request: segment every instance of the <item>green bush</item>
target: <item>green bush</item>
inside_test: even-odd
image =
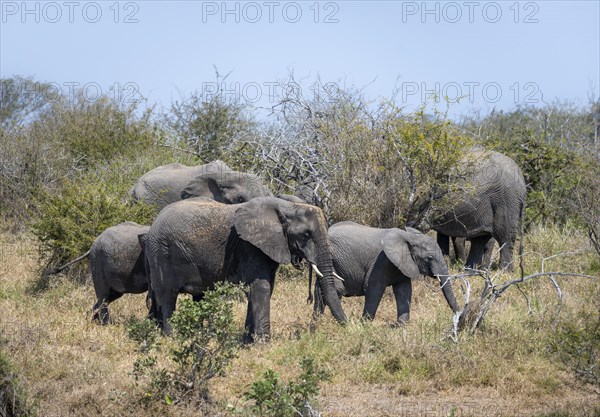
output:
[[[92,102],[78,91],[70,98],[51,93],[50,85],[19,77],[7,79],[1,79],[0,132],[0,214],[23,223],[38,194],[52,191],[64,178],[75,179],[85,171],[110,162],[116,158],[135,158],[139,155],[150,151],[152,145],[160,140],[163,134],[152,118],[152,110],[141,113],[137,104],[125,105],[103,96]]]
[[[32,124],[31,129],[39,136],[49,141],[62,143],[65,149],[72,157],[75,165],[79,167],[88,167],[108,161],[115,157],[122,156],[133,156],[148,148],[159,139],[160,133],[151,119],[151,111],[147,111],[138,117],[138,107],[136,103],[127,106],[115,102],[107,97],[101,97],[97,100],[90,101],[80,94],[76,94],[71,100],[63,99],[53,104],[50,109],[41,115],[40,119]]]
[[[320,392],[319,383],[328,379],[328,374],[317,367],[313,358],[303,358],[300,364],[302,371],[297,380],[286,383],[280,382],[278,374],[270,369],[264,372],[261,378],[252,383],[251,387],[244,395],[246,399],[255,401],[251,408],[253,415],[269,417],[289,417],[314,415],[314,410],[311,404]]]
[[[274,108],[281,123],[253,137],[238,141],[232,164],[257,173],[270,183],[275,192],[298,195],[323,209],[330,222],[351,220],[377,227],[397,227],[421,217],[431,201],[439,198],[447,184],[448,172],[469,148],[472,140],[460,133],[444,114],[436,111],[432,118],[424,114],[425,107],[414,113],[406,114],[390,100],[367,101],[362,91],[332,87],[319,92],[319,97],[309,101],[296,94],[293,81],[283,90],[289,93]]]
[[[169,347],[163,347],[158,338],[156,329],[151,322],[133,322],[129,327],[129,336],[138,343],[138,350],[141,355],[134,364],[133,375],[137,382],[146,381],[147,385],[143,400],[148,401],[160,400],[169,405],[206,400],[208,397],[208,381],[216,376],[223,374],[227,365],[236,355],[240,337],[233,315],[233,304],[240,297],[241,288],[228,283],[216,285],[214,290],[205,293],[201,302],[195,302],[190,298],[181,299],[171,319],[173,337]],[[169,360],[166,366],[159,365],[159,357],[165,357]]]
[[[131,168],[130,162],[124,159],[119,159],[110,163],[85,172],[74,178],[63,178],[57,190],[41,189],[37,196],[37,206],[34,214],[36,219],[32,225],[32,230],[38,239],[41,257],[45,262],[47,267],[61,264],[86,252],[99,234],[109,227],[125,221],[132,221],[142,224],[151,224],[156,212],[156,208],[140,203],[132,204],[129,200],[129,191],[141,170]]]
[[[479,143],[489,149],[493,149],[503,153],[514,159],[521,169],[529,188],[527,199],[526,224],[553,222],[563,224],[570,220],[579,218],[583,208],[578,204],[573,204],[574,191],[579,191],[585,194],[588,190],[583,188],[600,165],[597,155],[598,109],[598,103],[590,103],[589,107],[579,108],[563,103],[548,105],[542,108],[525,107],[509,112],[494,112],[481,119],[470,120],[463,123],[463,127],[474,135]]]
[[[169,112],[164,115],[165,126],[168,131],[172,132],[175,144],[198,156],[204,161],[208,162],[218,159],[227,159],[231,144],[238,138],[245,135],[256,127],[256,123],[246,105],[237,98],[228,96],[228,91],[222,91],[222,87],[226,85],[227,75],[222,78],[217,70],[215,83],[206,83],[202,91],[195,91],[189,96],[173,103]]]

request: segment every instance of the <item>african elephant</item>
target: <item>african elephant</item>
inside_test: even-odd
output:
[[[260,178],[253,174],[233,171],[222,161],[215,161],[208,164],[195,167],[190,167],[177,163],[157,167],[140,177],[132,189],[130,193],[134,201],[143,201],[149,204],[154,205],[161,209],[167,205],[184,198],[203,196],[223,203],[232,204],[243,202],[258,196],[271,196],[270,192],[263,184]]]
[[[449,254],[449,241],[448,236],[469,238],[471,242],[471,248],[466,264],[467,268],[481,266],[486,244],[489,252],[493,246],[487,244],[492,237],[501,245],[500,256],[500,267],[512,270],[514,245],[517,235],[520,219],[522,224],[525,212],[526,184],[520,169],[512,159],[498,152],[477,149],[469,152],[458,169],[454,174],[457,178],[452,191],[446,195],[440,204],[431,211],[418,228],[423,229],[432,228],[438,232],[438,242],[444,254]]]
[[[274,197],[257,197],[248,202],[235,205],[227,205],[202,198],[191,198],[174,203],[164,208],[155,220],[145,238],[145,249],[150,271],[150,279],[157,305],[158,316],[166,334],[172,332],[168,320],[174,311],[178,294],[182,292],[197,295],[213,287],[216,282],[223,281],[246,284],[248,303],[246,318],[246,341],[269,338],[270,332],[270,299],[273,289],[276,271],[280,263],[290,263],[299,268],[303,259],[320,269],[323,277],[319,281],[326,302],[338,322],[345,322],[345,315],[335,291],[331,253],[324,216],[319,208],[305,204],[294,203]]]
[[[412,281],[422,275],[438,278],[445,298],[452,311],[456,313],[460,311],[456,302],[451,283],[448,279],[448,267],[440,249],[434,239],[412,228],[402,230],[397,228],[381,229],[365,226],[349,221],[333,224],[328,231],[332,250],[334,269],[343,279],[342,295],[347,297],[356,296],[365,296],[363,319],[373,319],[386,288],[391,285],[395,296],[397,312],[397,323],[409,321],[412,292]],[[318,288],[315,287],[315,313],[322,309]]]
[[[138,240],[139,236],[147,232],[151,227],[143,226],[133,222],[125,222],[108,228],[96,238],[89,251],[89,260],[91,273],[97,300],[93,307],[93,319],[105,325],[109,320],[108,304],[119,298],[125,293],[142,293],[148,290],[148,278],[144,263],[145,257]]]

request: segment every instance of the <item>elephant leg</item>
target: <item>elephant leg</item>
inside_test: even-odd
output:
[[[255,332],[254,319],[251,306],[250,308],[251,303],[250,298],[248,293],[247,295],[248,305],[245,322],[244,331],[244,335],[243,342],[247,344],[253,342],[252,336]]]
[[[455,260],[458,261],[462,262],[463,264],[467,261],[466,250],[465,246],[466,244],[466,238],[462,237],[453,237],[452,239],[455,257]]]
[[[490,237],[488,236],[479,236],[471,239],[471,247],[468,258],[466,264],[466,268],[477,268],[481,266],[485,247]]]
[[[175,310],[178,294],[178,292],[174,291],[167,292],[157,299],[157,308],[159,320],[159,326],[163,328],[163,333],[169,337],[172,333],[172,327],[169,321]]]
[[[437,243],[441,249],[443,255],[449,257],[450,253],[449,240],[449,236],[438,232],[437,235]]]
[[[107,303],[104,297],[99,297],[94,305],[92,309],[92,320],[97,322],[100,324],[104,325],[108,324],[109,320],[109,315]]]
[[[375,318],[375,315],[386,287],[387,286],[372,277],[369,281],[368,287],[365,293],[365,303],[362,316],[364,320],[371,320]]]
[[[490,269],[491,267],[493,253],[495,241],[494,238],[490,238],[486,244],[484,249],[482,261],[482,267],[485,269]]]
[[[120,298],[124,294],[110,289],[105,297],[98,297],[97,301],[93,308],[93,319],[99,322],[100,324],[105,325],[110,322],[110,317],[108,309],[108,304]]]
[[[157,304],[156,298],[153,290],[149,287],[146,298],[146,305],[148,310],[148,314],[147,319],[149,320],[156,321],[160,321],[158,313]]]
[[[501,245],[500,254],[500,268],[505,269],[511,273],[514,269],[514,264],[513,260],[514,246],[515,240],[513,239],[502,240],[498,239],[498,243]]]
[[[397,310],[397,323],[402,324],[408,322],[410,317],[410,307],[412,296],[412,284],[411,280],[407,278],[403,278],[399,283],[393,285],[393,291],[396,302]]]
[[[250,284],[250,288],[248,296],[248,308],[246,318],[247,333],[244,340],[251,341],[267,341],[270,336],[270,302],[273,286],[273,279],[257,279]]]

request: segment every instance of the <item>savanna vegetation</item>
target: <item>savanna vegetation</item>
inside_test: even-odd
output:
[[[559,102],[453,121],[446,116],[446,107],[432,102],[409,114],[390,99],[370,99],[358,89],[330,85],[307,97],[292,79],[267,119],[256,118],[250,107],[232,97],[196,92],[163,110],[101,97],[90,100],[83,95],[57,96],[50,85],[25,77],[1,79],[0,141],[0,416],[182,416],[203,415],[282,416],[291,415],[364,416],[409,415],[462,416],[600,416],[600,101],[579,107]],[[128,295],[111,305],[114,324],[102,327],[90,321],[94,294],[85,262],[57,276],[46,272],[87,251],[96,236],[107,227],[128,220],[149,225],[157,212],[152,207],[130,202],[129,191],[138,177],[156,166],[174,162],[195,165],[219,159],[236,169],[260,175],[273,193],[295,194],[322,208],[329,222],[351,220],[377,227],[401,227],[422,218],[452,190],[449,174],[473,145],[499,151],[518,161],[528,185],[522,269],[511,273],[494,270],[455,280],[455,291],[462,304],[468,288],[473,322],[490,294],[494,296],[506,281],[518,280],[489,306],[481,323],[453,335],[452,316],[436,283],[424,279],[415,283],[410,324],[393,327],[395,307],[391,293],[386,293],[375,322],[360,322],[363,299],[342,300],[351,323],[342,328],[328,315],[314,320],[306,302],[307,274],[281,266],[272,300],[272,341],[246,346],[239,344],[246,308],[238,289],[222,286],[197,305],[183,296],[173,320],[174,338],[165,338],[147,321],[144,295]],[[520,278],[553,271],[519,283]],[[453,263],[451,272],[459,274],[462,266]]]

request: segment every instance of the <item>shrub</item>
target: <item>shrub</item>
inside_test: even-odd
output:
[[[47,109],[53,100],[58,98],[55,94],[51,94],[52,87],[49,83],[36,82],[32,77],[25,77],[17,76],[9,78],[0,78],[0,134],[4,131],[10,131],[36,119],[43,111]]]
[[[2,203],[0,214],[23,221],[39,193],[52,192],[64,178],[74,179],[87,170],[110,162],[116,158],[133,158],[149,150],[152,144],[158,141],[162,134],[152,120],[152,110],[140,114],[137,103],[126,105],[115,102],[105,95],[92,102],[78,92],[71,97],[63,97],[53,91],[50,85],[18,77],[13,79],[1,79],[2,102],[0,108],[0,197]]]
[[[72,178],[63,178],[57,190],[42,189],[37,192],[37,204],[34,213],[36,219],[32,225],[32,231],[38,239],[41,257],[45,262],[47,267],[61,264],[86,252],[99,234],[109,227],[125,221],[132,221],[142,224],[150,224],[156,213],[156,208],[141,203],[132,204],[128,201],[130,189],[136,178],[142,174],[145,168],[138,166],[130,166],[131,162],[125,159],[118,159],[110,163],[101,166]]]
[[[586,314],[581,312],[576,319],[565,321],[560,324],[551,343],[551,350],[558,354],[559,358],[573,369],[577,377],[586,382],[600,387],[600,306],[598,304],[596,314]]]
[[[72,158],[77,167],[87,168],[119,156],[133,156],[143,151],[156,142],[160,134],[151,120],[151,109],[138,116],[138,103],[127,105],[116,102],[105,96],[91,102],[81,94],[75,94],[71,100],[62,99],[53,104],[40,118],[31,125],[31,129],[43,140],[62,144],[64,148]]]
[[[596,169],[600,162],[597,157],[598,147],[598,118],[599,104],[592,102],[589,107],[578,108],[566,103],[550,104],[542,108],[525,107],[509,112],[494,112],[483,118],[463,122],[463,127],[474,135],[478,141],[486,147],[504,153],[514,159],[520,166],[529,188],[527,203],[526,224],[534,223],[557,222],[563,224],[569,219],[578,218],[580,210],[572,202],[574,189],[582,190],[581,180]]]
[[[166,129],[173,133],[175,144],[196,155],[207,162],[219,159],[226,159],[230,146],[237,137],[247,134],[255,126],[255,122],[246,110],[246,106],[236,97],[231,98],[227,91],[222,91],[228,76],[222,77],[216,71],[216,81],[212,83],[204,83],[203,91],[196,91],[189,96],[172,104],[170,112],[164,115]]]
[[[426,117],[423,109],[412,114],[405,114],[392,102],[384,100],[369,102],[360,91],[330,85],[310,101],[298,94],[292,79],[283,89],[287,93],[274,108],[281,123],[266,129],[256,137],[238,141],[233,164],[258,173],[270,183],[276,192],[295,194],[322,208],[330,221],[335,222],[349,219],[378,227],[396,227],[407,223],[409,214],[418,218],[424,214],[419,212],[428,208],[424,202],[438,199],[447,182],[448,170],[458,162],[472,142],[456,130],[443,113],[438,112],[432,117]]]
[[[132,323],[129,328],[129,336],[138,343],[138,350],[141,354],[134,364],[133,374],[136,381],[148,381],[144,397],[145,401],[156,400],[164,401],[169,405],[199,401],[208,399],[208,381],[216,376],[223,374],[228,363],[235,357],[239,341],[239,333],[236,329],[233,312],[233,304],[241,293],[240,287],[225,283],[216,285],[214,290],[206,292],[201,302],[194,302],[190,298],[182,299],[172,317],[173,338],[170,348],[163,348],[157,337],[156,328],[148,322]],[[168,365],[164,367],[159,366],[159,357],[166,353],[168,357]]]
[[[264,372],[260,379],[253,382],[249,390],[244,394],[246,399],[253,400],[254,404],[251,408],[253,415],[276,417],[287,417],[319,415],[310,404],[319,393],[319,382],[329,379],[327,373],[317,367],[312,358],[303,358],[300,364],[302,371],[297,380],[286,383],[280,382],[278,374],[270,369]]]
[[[32,417],[36,415],[33,407],[27,399],[24,391],[18,382],[9,362],[4,353],[0,351],[0,416],[23,417]]]

